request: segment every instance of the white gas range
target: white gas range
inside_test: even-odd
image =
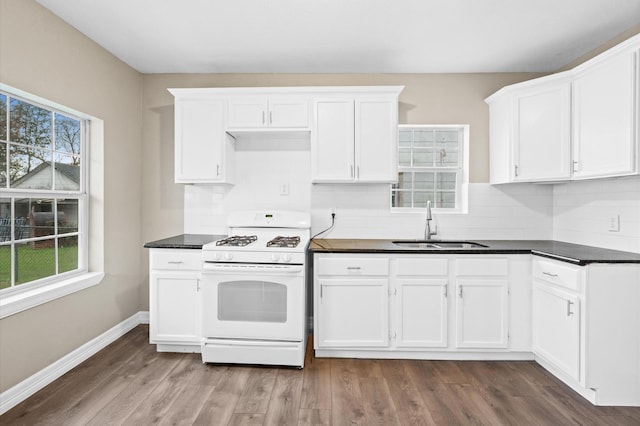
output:
[[[306,283],[305,256],[310,237],[310,214],[302,212],[282,211],[242,211],[229,215],[229,237],[203,245],[202,315],[202,362],[283,365],[303,367],[306,344]]]

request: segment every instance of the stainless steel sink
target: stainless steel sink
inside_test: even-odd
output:
[[[467,241],[448,241],[426,240],[405,240],[403,241],[392,241],[393,244],[401,247],[421,249],[462,249],[477,248],[488,247],[478,243]]]

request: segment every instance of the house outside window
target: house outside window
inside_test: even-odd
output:
[[[22,98],[6,91],[0,91],[0,293],[6,294],[49,284],[87,271],[87,169],[87,120],[47,105]]]
[[[431,201],[431,207],[442,212],[466,212],[466,187],[468,183],[468,125],[400,125],[398,143],[398,182],[391,186],[391,210],[402,211],[423,210],[427,206],[427,201]]]

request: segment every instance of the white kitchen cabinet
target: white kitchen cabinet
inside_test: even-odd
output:
[[[238,129],[267,128],[309,128],[309,101],[306,97],[276,98],[255,98],[233,97],[228,100],[228,129]]]
[[[311,156],[312,160],[311,169],[313,182],[353,182],[353,167],[355,159],[354,145],[355,119],[355,108],[353,99],[330,98],[332,99],[317,99],[314,103],[314,128],[312,135]]]
[[[350,256],[346,257],[323,256],[316,260],[316,274],[315,305],[316,309],[315,338],[314,343],[316,348],[365,347],[387,347],[389,343],[388,292],[388,259],[384,258]]]
[[[395,287],[392,293],[394,297],[395,325],[395,348],[446,348],[448,344],[448,295],[449,291],[448,270],[448,259],[433,256],[407,257],[395,259],[396,265]]]
[[[571,142],[570,83],[565,73],[511,86],[486,99],[490,106],[490,183],[553,181],[568,180],[571,176]]]
[[[488,258],[484,256],[460,256],[456,261],[456,348],[508,348],[509,321],[509,260],[505,258]]]
[[[549,182],[639,174],[638,134],[640,103],[640,34],[570,70],[505,87],[486,99],[490,109],[490,183],[495,184],[515,182]]]
[[[537,181],[555,181],[566,180],[571,177],[571,153],[570,86],[568,82],[555,82],[529,89],[515,95],[516,108],[514,150],[514,181],[532,182]]]
[[[387,93],[334,96],[314,99],[314,123],[311,142],[312,170],[312,181],[316,183],[327,182],[340,183],[395,182],[397,178],[397,151],[398,95],[401,89],[393,87],[384,89]]]
[[[574,177],[578,179],[585,178],[617,176],[636,173],[637,162],[638,120],[638,50],[620,54],[582,70],[573,83],[573,103],[574,125],[573,148],[574,152],[573,167]]]
[[[580,375],[580,300],[578,296],[542,283],[536,282],[533,287],[533,349],[535,354],[545,358],[550,362],[554,364],[573,379],[579,381]]]
[[[200,330],[200,286],[201,250],[171,249],[150,249],[150,294],[149,309],[150,343],[157,344],[157,351],[182,352],[199,352],[201,335]]]
[[[175,95],[175,139],[174,143],[175,155],[175,183],[232,183],[234,166],[233,162],[234,154],[234,147],[229,137],[225,132],[225,101],[221,99],[212,99],[183,95],[183,91],[179,89],[170,89],[171,93]]]
[[[532,264],[533,286],[533,350],[537,361],[564,382],[596,405],[631,405],[640,406],[640,311],[637,304],[640,299],[640,264],[604,264],[594,263],[584,266],[575,265],[550,259],[535,257]]]
[[[392,357],[455,359],[459,350],[481,354],[479,359],[530,359],[525,352],[531,352],[530,339],[530,259],[520,256],[452,255],[425,254],[421,255],[330,254],[319,253],[314,256],[315,346],[317,356]],[[508,330],[512,321],[517,335],[513,358],[509,354]],[[515,313],[510,316],[509,309],[510,303],[509,284],[512,280],[518,289],[514,299]]]

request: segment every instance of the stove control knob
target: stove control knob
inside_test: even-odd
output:
[[[222,253],[220,252],[215,252],[214,257],[215,260],[220,260],[222,257]]]
[[[285,262],[289,262],[293,259],[291,259],[291,255],[289,254],[284,254],[283,257],[283,261]]]
[[[279,254],[275,253],[274,252],[271,256],[271,260],[274,262],[276,262],[280,260],[280,258]]]
[[[233,253],[229,252],[225,253],[225,259],[228,260],[232,260],[233,258]]]

